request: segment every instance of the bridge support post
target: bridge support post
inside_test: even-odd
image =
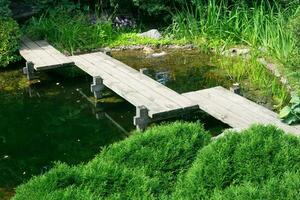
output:
[[[34,64],[31,62],[26,62],[26,67],[23,68],[23,74],[26,74],[27,75],[27,79],[30,80],[32,80],[34,77]]]
[[[148,109],[144,106],[139,106],[137,107],[136,108],[136,116],[134,118],[134,125],[136,126],[137,130],[139,130],[144,131],[147,127],[150,122],[150,119],[148,115]]]
[[[94,93],[94,97],[97,99],[103,98],[102,97],[102,92],[104,88],[103,80],[102,78],[97,76],[98,77],[93,77],[93,83],[91,85],[91,92]]]

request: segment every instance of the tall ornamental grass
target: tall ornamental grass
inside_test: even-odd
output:
[[[25,32],[34,39],[46,39],[57,47],[61,50],[64,50],[72,54],[76,53],[78,51],[87,51],[95,49],[104,46],[109,43],[113,36],[113,31],[111,22],[97,22],[96,24],[92,24],[89,20],[87,16],[79,10],[75,8],[70,8],[58,7],[54,10],[51,10],[39,17],[34,17],[25,28]]]
[[[296,43],[293,31],[288,31],[288,21],[294,17],[299,13],[300,5],[298,4],[293,4],[284,7],[277,4],[270,4],[265,1],[248,6],[244,1],[239,1],[235,3],[228,0],[212,0],[206,1],[200,0],[196,0],[191,4],[187,4],[182,10],[173,13],[173,23],[170,28],[177,37],[185,37],[192,40],[196,38],[202,37],[209,40],[216,40],[224,44],[244,44],[257,47],[263,47],[268,49],[270,53],[282,61],[286,61],[295,53]]]

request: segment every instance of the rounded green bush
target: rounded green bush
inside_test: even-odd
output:
[[[20,32],[18,24],[11,18],[6,18],[0,17],[0,67],[6,67],[9,63],[17,61],[20,58],[17,54],[19,47]]]
[[[178,181],[177,188],[173,195],[174,199],[265,199],[280,199],[281,195],[287,194],[286,198],[290,197],[290,199],[299,193],[300,184],[299,180],[300,158],[300,139],[293,136],[287,135],[282,131],[272,126],[253,126],[253,127],[240,133],[233,132],[211,143],[200,151],[195,162],[188,172]]]
[[[169,196],[173,191],[178,175],[187,171],[193,162],[198,152],[202,147],[210,142],[210,135],[198,124],[177,122],[168,125],[158,126],[148,129],[145,133],[135,132],[132,136],[121,142],[112,145],[102,150],[103,151],[87,164],[74,167],[70,167],[64,164],[59,164],[49,172],[41,176],[35,178],[17,188],[15,199],[66,199],[67,196],[73,199],[81,199],[80,190],[85,194],[85,199],[158,199],[164,196]]]

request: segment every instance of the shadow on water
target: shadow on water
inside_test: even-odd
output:
[[[110,91],[106,89],[104,99],[95,104],[89,89],[91,77],[73,69],[54,70],[39,74],[39,80],[34,81],[29,87],[27,80],[18,69],[2,71],[0,77],[0,198],[3,188],[13,188],[35,175],[43,173],[51,168],[54,162],[59,161],[71,164],[76,164],[90,160],[105,146],[125,138],[134,128],[132,122],[135,111],[134,107]],[[165,85],[179,92],[186,92],[214,86],[221,84],[226,85],[226,81],[220,78],[216,69],[210,64],[208,56],[193,51],[181,52],[171,52],[164,58],[146,58],[141,52],[127,51],[112,54],[114,57],[137,69],[144,68],[149,68],[153,76],[158,72],[167,72],[168,78]],[[218,134],[228,126],[201,112],[196,112],[170,120],[200,121],[214,135]],[[67,73],[70,77],[66,78]]]

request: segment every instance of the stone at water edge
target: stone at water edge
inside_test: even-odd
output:
[[[154,50],[150,47],[146,46],[143,48],[143,52],[146,54],[153,54],[154,52]]]
[[[152,29],[146,32],[144,32],[139,34],[140,36],[154,39],[160,39],[162,36],[158,30],[156,29]]]
[[[166,55],[167,55],[167,53],[163,51],[164,52],[158,53],[154,53],[146,57],[149,58],[157,58],[162,57]]]
[[[240,56],[246,57],[247,56],[250,54],[251,50],[247,48],[232,48],[227,50],[226,50],[222,52],[222,55],[231,57]]]

